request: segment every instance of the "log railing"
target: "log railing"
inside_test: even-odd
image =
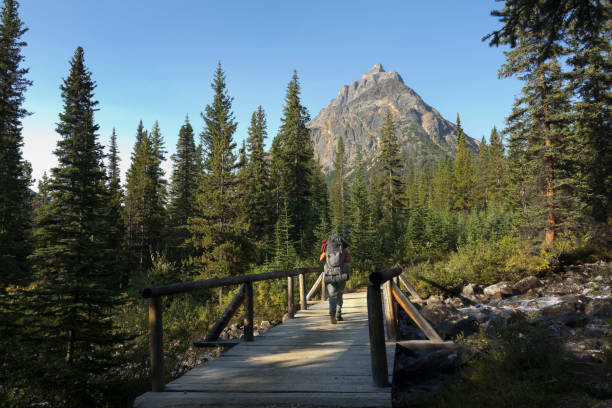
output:
[[[428,322],[400,289],[399,285],[400,281],[418,302],[423,300],[405,278],[401,276],[402,268],[395,267],[391,269],[372,273],[369,277],[371,283],[367,289],[367,299],[372,375],[375,384],[380,387],[385,387],[389,385],[388,378],[388,369],[385,336],[385,322],[387,330],[387,340],[411,348],[420,349],[443,348],[454,347],[454,342],[444,342]],[[408,315],[430,340],[421,340],[399,341],[398,324],[398,306],[403,308]]]
[[[299,276],[300,308],[304,310],[307,308],[307,302],[314,293],[319,285],[321,286],[321,298],[325,300],[325,287],[323,280],[322,267],[311,267],[254,274],[177,283],[163,286],[156,286],[144,289],[142,296],[149,299],[149,327],[151,366],[152,392],[162,392],[165,386],[164,369],[163,342],[162,297],[233,285],[242,285],[222,315],[204,339],[193,344],[200,346],[218,345],[222,343],[217,340],[223,329],[229,322],[241,304],[244,304],[245,313],[244,326],[244,341],[253,341],[253,283],[264,280],[284,278],[288,279],[287,311],[290,318],[294,318],[294,307],[293,276]],[[305,290],[305,273],[321,272],[312,288],[307,294]]]

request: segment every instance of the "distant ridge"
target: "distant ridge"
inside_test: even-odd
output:
[[[386,111],[390,109],[394,118],[401,150],[409,165],[420,167],[427,162],[435,162],[441,157],[455,157],[457,148],[456,143],[455,124],[441,116],[437,110],[426,104],[416,92],[406,85],[397,71],[386,72],[381,63],[377,63],[358,80],[348,85],[342,86],[336,97],[308,124],[314,146],[315,155],[319,160],[325,173],[329,175],[334,168],[335,151],[339,137],[343,137],[347,156],[349,169],[353,168],[357,144],[361,145],[366,166],[370,168],[374,162],[378,146],[383,119]],[[475,153],[478,149],[478,143],[468,136],[468,147]]]

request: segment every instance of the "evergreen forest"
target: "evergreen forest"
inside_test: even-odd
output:
[[[24,108],[25,91],[32,85],[22,51],[27,23],[20,19],[18,0],[3,0],[0,16],[0,339],[0,406],[130,406],[136,396],[150,389],[147,301],[140,296],[143,288],[155,285],[319,265],[321,240],[339,232],[350,244],[353,274],[349,287],[365,286],[369,273],[398,264],[408,270],[411,283],[424,295],[457,290],[467,283],[488,284],[530,275],[543,276],[565,265],[610,259],[612,175],[611,109],[612,105],[611,6],[609,1],[506,0],[492,15],[502,26],[482,39],[492,47],[505,47],[506,63],[499,68],[499,77],[517,77],[524,85],[508,115],[505,129],[491,129],[488,139],[482,138],[477,155],[468,150],[459,112],[456,117],[457,155],[417,168],[403,160],[396,135],[399,119],[388,110],[380,130],[377,161],[367,169],[359,152],[350,172],[342,137],[336,148],[334,179],[328,182],[316,159],[307,126],[311,115],[302,102],[300,78],[295,70],[287,84],[280,127],[276,133],[268,129],[266,112],[261,105],[253,111],[244,142],[238,145],[231,87],[221,62],[211,69],[212,100],[202,101],[201,118],[186,118],[177,133],[176,153],[170,156],[158,123],[145,123],[134,117],[133,147],[127,174],[122,179],[116,131],[102,136],[94,115],[98,109],[95,74],[88,69],[85,49],[77,47],[67,65],[60,89],[62,104],[56,124],[58,164],[33,187],[30,164],[23,157],[22,121],[29,113]],[[164,342],[168,379],[182,374],[196,355],[191,343],[208,332],[238,288],[164,299]],[[286,303],[286,281],[263,281],[254,286],[256,320],[281,320]],[[171,160],[172,174],[165,174],[161,163]]]

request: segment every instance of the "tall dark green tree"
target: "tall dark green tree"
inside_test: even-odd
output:
[[[249,237],[261,248],[260,255],[267,256],[265,242],[272,237],[275,215],[273,198],[270,183],[270,166],[265,156],[264,147],[264,141],[267,136],[266,116],[263,109],[260,105],[252,115],[246,145],[247,164],[241,170],[242,176],[241,189],[244,205],[244,215],[249,225]]]
[[[351,210],[350,215],[352,227],[349,237],[354,268],[368,271],[373,267],[376,260],[376,253],[374,250],[374,243],[372,219],[372,215],[368,198],[368,193],[365,172],[361,147],[358,144],[356,155],[355,172],[350,193]]]
[[[611,14],[609,2],[570,0],[562,2],[551,0],[506,0],[503,9],[490,13],[500,19],[502,27],[483,38],[493,46],[508,45],[507,62],[500,71],[501,76],[516,76],[525,81],[522,96],[517,100],[509,121],[509,152],[513,165],[520,159],[524,168],[514,166],[514,177],[522,176],[518,181],[523,193],[530,185],[536,194],[526,195],[543,197],[544,218],[543,227],[546,245],[552,245],[557,231],[583,214],[582,205],[575,200],[580,191],[587,191],[583,198],[591,208],[591,214],[597,219],[595,207],[603,208],[602,193],[606,191],[605,182],[610,166],[591,165],[593,156],[598,161],[610,153],[609,127],[610,76],[605,67],[609,65],[610,29]],[[569,119],[572,98],[578,115]],[[592,152],[586,161],[579,152],[586,152],[588,143]],[[535,181],[531,183],[524,182],[527,175],[531,175]],[[571,67],[568,73],[561,72],[561,66]],[[571,87],[565,88],[567,78],[571,79]],[[561,64],[560,59],[567,61],[566,65]],[[586,179],[588,187],[583,189]]]
[[[501,204],[505,202],[508,191],[509,184],[508,165],[502,136],[494,126],[490,134],[488,151],[489,157],[489,164],[487,172],[487,184],[488,202],[492,204]]]
[[[129,261],[132,268],[145,268],[150,266],[155,252],[163,250],[164,246],[162,237],[165,218],[165,181],[160,177],[164,174],[160,167],[163,156],[163,144],[159,131],[148,133],[140,120],[137,130],[136,139],[131,158],[131,164],[127,173],[125,205],[125,216]]]
[[[64,406],[94,406],[100,402],[100,390],[105,384],[102,375],[117,363],[112,351],[118,340],[112,318],[114,308],[119,304],[116,290],[119,277],[115,269],[108,264],[112,262],[112,248],[109,242],[108,202],[110,198],[106,185],[107,179],[103,161],[103,150],[98,141],[98,125],[93,121],[98,102],[94,100],[95,83],[84,63],[84,50],[78,46],[70,62],[70,73],[61,86],[63,107],[56,130],[60,136],[55,153],[60,164],[52,169],[50,209],[36,230],[36,237],[41,244],[31,257],[39,282],[35,290],[37,318],[35,336],[38,340],[37,354],[29,356],[42,371],[33,380],[41,383],[48,392],[45,397],[54,396]]]
[[[121,271],[120,283],[122,287],[126,286],[128,282],[127,269],[125,263],[126,260],[124,250],[125,226],[123,220],[123,204],[124,196],[123,189],[121,185],[119,164],[120,160],[117,144],[117,137],[115,129],[113,129],[110,142],[110,151],[108,157],[108,184],[107,186],[109,194],[108,209],[108,215],[110,223],[109,230],[109,237],[113,250],[113,257],[115,264],[113,267]]]
[[[310,251],[314,237],[313,233],[317,223],[317,217],[314,211],[312,196],[312,189],[313,177],[312,173],[314,154],[310,138],[310,132],[306,125],[310,119],[307,109],[300,102],[300,87],[297,74],[294,70],[293,76],[287,87],[281,126],[273,144],[273,169],[278,178],[277,183],[277,193],[279,198],[287,204],[287,211],[292,227],[290,232],[291,240],[298,245],[297,254],[305,257]]]
[[[402,178],[403,162],[398,143],[395,126],[391,112],[387,110],[381,130],[381,136],[378,148],[378,160],[372,181],[371,193],[373,197],[374,212],[379,212],[378,231],[381,241],[383,256],[387,261],[392,261],[395,256],[395,251],[400,248],[397,244],[401,233],[401,225],[403,212],[403,198],[405,193]]]
[[[471,154],[467,148],[466,136],[461,126],[460,121],[459,114],[457,114],[456,132],[457,136],[457,154],[454,165],[454,194],[455,198],[454,207],[455,209],[467,211],[474,206],[474,193],[476,181],[475,178],[475,172]]]
[[[349,229],[349,216],[348,212],[349,196],[346,178],[347,174],[345,148],[343,138],[339,136],[336,151],[336,156],[334,164],[335,170],[335,179],[331,188],[330,201],[332,226],[332,230],[343,236],[347,236]]]
[[[198,167],[198,154],[195,142],[193,129],[187,117],[179,132],[175,155],[171,156],[173,167],[170,189],[170,198],[168,212],[170,230],[169,239],[173,259],[178,260],[187,255],[186,241],[189,236],[187,229],[188,219],[195,215],[195,198],[198,187],[197,181],[201,176]]]
[[[206,277],[223,276],[244,272],[248,266],[246,228],[239,214],[240,206],[237,188],[236,171],[237,165],[234,150],[236,146],[233,137],[237,124],[231,111],[232,99],[226,89],[225,75],[219,62],[211,85],[214,95],[212,104],[207,105],[202,116],[205,122],[205,128],[201,135],[204,151],[205,172],[195,199],[196,216],[189,219],[189,230],[193,237],[191,242],[201,261],[199,267],[201,275]]]
[[[22,120],[28,113],[23,107],[25,91],[32,82],[26,79],[28,69],[22,66],[24,58],[20,50],[27,44],[21,38],[27,30],[18,16],[18,2],[13,0],[4,0],[0,16],[0,249],[0,271],[3,294],[7,285],[23,282],[27,277],[26,258],[30,250],[28,232],[30,228],[30,199],[31,171],[30,164],[23,159],[22,152],[23,143],[22,130]]]

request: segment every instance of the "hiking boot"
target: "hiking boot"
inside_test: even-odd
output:
[[[344,321],[344,320],[341,315],[337,315],[336,318],[337,321]]]
[[[330,315],[330,320],[331,324],[336,324],[337,322],[337,320],[335,316],[334,315]]]

